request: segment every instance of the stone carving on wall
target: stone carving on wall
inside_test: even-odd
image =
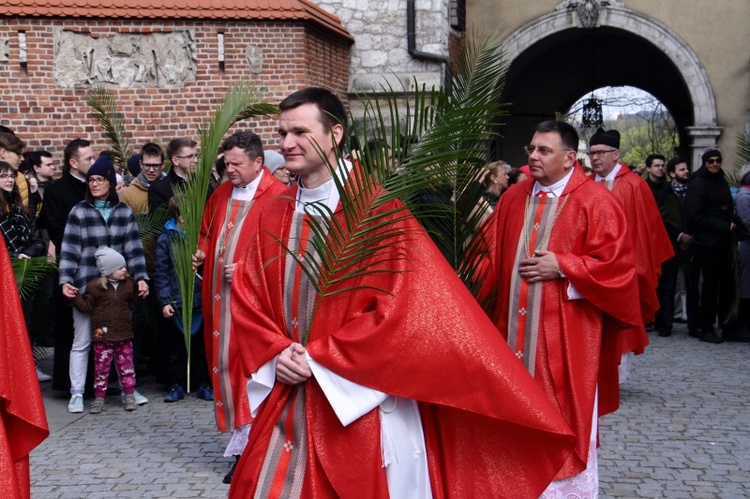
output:
[[[556,6],[556,10],[575,10],[582,28],[592,28],[596,26],[600,16],[601,9],[610,6],[622,6],[623,4],[615,0],[566,0]]]
[[[9,62],[9,39],[4,37],[0,37],[0,62]]]
[[[188,30],[165,33],[133,34],[117,34],[104,37],[94,37],[89,34],[57,29],[55,35],[54,71],[56,84],[62,88],[85,87],[101,84],[130,88],[156,87],[161,88],[183,87],[186,82],[195,81],[197,62],[194,31]]]
[[[246,50],[246,58],[250,69],[253,74],[262,74],[263,59],[262,49],[259,47],[248,43]]]

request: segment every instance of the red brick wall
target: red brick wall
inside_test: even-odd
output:
[[[345,100],[349,69],[349,44],[339,38],[301,23],[200,21],[191,23],[180,21],[163,21],[6,18],[0,26],[0,37],[10,38],[9,62],[0,64],[0,123],[13,129],[27,145],[27,150],[43,148],[53,153],[57,164],[61,166],[63,146],[72,138],[83,137],[93,140],[96,152],[109,147],[84,100],[86,89],[57,88],[54,79],[54,29],[61,28],[103,36],[118,33],[170,32],[174,29],[194,28],[197,54],[197,79],[181,88],[163,89],[154,88],[116,89],[117,100],[131,138],[131,144],[137,151],[146,141],[154,141],[163,146],[174,136],[187,136],[199,140],[198,128],[209,119],[230,84],[247,79],[265,90],[266,101],[276,104],[294,90],[308,86],[321,86],[329,89]],[[256,131],[268,147],[276,149],[276,119],[265,118],[241,123],[236,127]],[[252,75],[246,60],[246,47],[248,43],[259,46],[264,54],[262,75]],[[27,33],[27,72],[22,70],[19,60],[18,33],[21,29]],[[225,68],[223,73],[219,70],[217,34],[224,32]]]

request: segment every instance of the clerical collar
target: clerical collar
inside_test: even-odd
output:
[[[263,171],[262,169],[257,178],[248,184],[244,186],[238,187],[233,187],[231,198],[242,201],[248,201],[253,199],[263,175]]]
[[[595,180],[596,182],[607,181],[613,181],[616,177],[622,166],[622,163],[617,163],[613,169],[606,177],[601,177],[597,172]]]
[[[562,179],[555,183],[549,186],[543,186],[537,181],[535,181],[532,191],[532,196],[536,196],[540,191],[548,192],[548,196],[551,195],[555,197],[560,197],[564,191],[567,184],[573,173],[575,166],[569,169],[570,170]]]
[[[305,213],[305,204],[317,202],[322,202],[333,212],[336,208],[340,200],[340,195],[335,186],[333,176],[316,188],[305,188],[301,179],[299,180],[297,198],[295,206],[295,211],[299,213]],[[340,165],[339,171],[342,180],[347,177],[352,167],[351,163],[347,161],[343,161],[343,165]]]

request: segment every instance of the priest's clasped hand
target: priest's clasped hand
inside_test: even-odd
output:
[[[560,269],[556,256],[553,252],[542,250],[536,250],[533,258],[525,259],[520,262],[519,271],[520,275],[530,283],[561,278]]]
[[[277,379],[286,384],[295,385],[305,381],[313,374],[305,356],[306,350],[300,343],[293,343],[278,355],[276,371]]]

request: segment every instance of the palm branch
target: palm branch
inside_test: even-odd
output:
[[[56,265],[45,256],[40,256],[26,259],[16,258],[11,258],[11,263],[21,299],[28,299],[42,284],[46,276],[56,268]]]
[[[336,219],[325,205],[315,202],[306,206],[311,234],[302,267],[318,295],[313,316],[323,297],[362,288],[358,280],[364,276],[393,271],[377,264],[387,261],[389,248],[397,241],[408,241],[416,235],[398,222],[415,215],[435,237],[449,262],[470,289],[477,292],[483,278],[473,271],[477,250],[468,243],[477,233],[486,208],[477,206],[482,191],[473,187],[481,177],[488,158],[489,142],[496,133],[503,106],[498,102],[506,66],[496,36],[468,38],[464,51],[457,57],[451,90],[419,88],[401,110],[397,93],[387,88],[383,100],[364,98],[364,117],[352,128],[358,144],[366,144],[371,140],[390,143],[399,166],[393,169],[384,150],[372,152],[364,148],[357,157],[358,166],[353,168],[345,182],[341,166],[335,167],[327,161],[341,200],[343,220]],[[442,190],[448,194],[435,201],[424,202],[425,194]],[[317,147],[319,155],[327,160],[323,150]],[[336,164],[343,165],[342,158],[336,157]],[[397,198],[406,204],[392,204]],[[384,288],[376,291],[388,293]]]
[[[113,154],[112,159],[113,163],[120,167],[121,171],[127,171],[127,162],[132,154],[132,149],[129,144],[122,113],[118,111],[116,99],[114,95],[102,86],[95,86],[86,93],[86,102],[93,108],[94,116],[97,121],[103,129],[109,143]]]
[[[173,252],[175,269],[180,287],[183,308],[182,317],[183,329],[188,358],[191,353],[191,335],[194,289],[196,273],[193,267],[192,258],[197,249],[202,217],[208,192],[211,170],[222,139],[232,125],[241,120],[260,115],[273,115],[278,113],[278,108],[274,105],[262,102],[262,94],[247,84],[238,84],[229,88],[223,102],[219,106],[209,124],[200,130],[201,142],[201,152],[196,170],[190,173],[186,182],[181,186],[175,186],[174,195],[180,210],[182,220],[181,227],[185,237],[171,239],[171,247]],[[188,363],[188,391],[190,391],[190,363]]]

